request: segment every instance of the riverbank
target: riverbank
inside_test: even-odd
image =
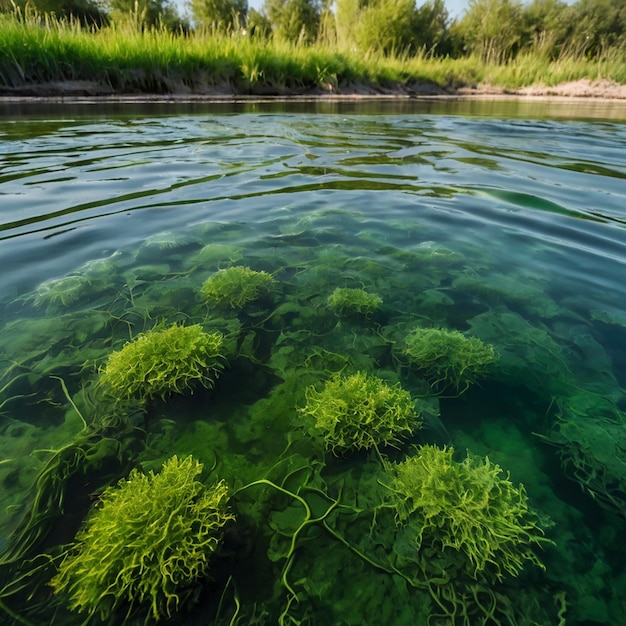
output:
[[[552,86],[537,85],[510,89],[487,85],[453,88],[444,88],[432,83],[390,84],[383,86],[373,84],[359,83],[338,87],[330,86],[306,90],[265,88],[261,85],[244,91],[233,87],[231,83],[197,85],[192,89],[181,82],[172,81],[163,85],[158,91],[144,91],[118,92],[109,85],[95,81],[78,80],[72,81],[55,81],[26,84],[14,87],[0,86],[0,97],[3,101],[41,99],[64,99],[133,100],[228,100],[273,99],[355,99],[378,98],[457,98],[517,98],[521,97],[536,98],[577,98],[611,100],[626,100],[626,85],[608,80],[596,80],[582,79],[562,83]]]

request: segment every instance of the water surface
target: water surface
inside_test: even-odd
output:
[[[45,585],[54,572],[43,554],[58,557],[103,489],[137,467],[156,471],[171,454],[192,455],[205,464],[205,482],[223,478],[235,493],[233,508],[238,520],[224,537],[224,548],[185,614],[186,623],[377,624],[560,624],[617,624],[626,612],[623,534],[626,522],[626,421],[623,389],[626,382],[626,305],[623,282],[626,259],[626,125],[619,105],[455,102],[394,105],[317,105],[317,110],[253,104],[236,106],[174,105],[5,109],[0,121],[0,480],[3,605],[32,623],[72,624],[78,618]],[[386,570],[390,554],[412,561],[401,549],[395,525],[363,512],[374,498],[381,457],[364,452],[336,456],[327,452],[299,417],[307,386],[320,385],[335,372],[369,372],[429,400],[431,410],[423,428],[397,449],[382,450],[384,458],[399,461],[421,444],[452,445],[461,461],[468,451],[497,463],[516,485],[521,482],[549,540],[539,554],[546,570],[531,566],[489,588],[461,577],[444,589],[408,576],[401,560]],[[108,355],[142,332],[171,323],[196,324],[225,334],[228,364],[215,388],[154,402],[115,424],[89,396]],[[454,329],[493,346],[499,358],[490,374],[462,393],[429,389],[400,356],[404,339],[415,326]],[[238,310],[220,310],[201,301],[200,286],[213,274],[234,265],[272,273],[276,287],[272,299]],[[374,315],[339,317],[327,305],[336,287],[360,288],[383,299]],[[301,502],[267,486],[234,491],[263,477],[308,500],[313,517],[328,513],[328,524],[308,522]],[[92,460],[76,462],[75,450]]]

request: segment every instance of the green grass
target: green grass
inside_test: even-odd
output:
[[[539,84],[550,86],[561,82],[586,78],[593,80],[603,78],[626,84],[626,54],[614,51],[598,62],[569,56],[549,63],[539,54],[524,54],[505,65],[485,64],[477,57],[454,59],[428,58],[424,56],[386,56],[352,50],[344,51],[321,44],[308,46],[277,42],[258,41],[238,34],[228,35],[201,33],[185,36],[159,30],[143,31],[130,23],[91,31],[82,29],[76,24],[28,12],[13,14],[0,14],[0,85],[11,87],[52,81],[85,80],[102,83],[121,93],[138,92],[165,93],[186,88],[194,91],[227,84],[237,93],[264,93],[303,92],[315,88],[341,88],[360,83],[378,87],[431,83],[444,87],[457,87],[484,84],[510,89]]]

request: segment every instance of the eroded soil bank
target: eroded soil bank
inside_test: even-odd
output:
[[[109,85],[88,81],[73,81],[26,84],[16,87],[0,86],[0,97],[4,100],[20,100],[37,98],[50,99],[70,99],[93,98],[108,100],[226,100],[277,98],[293,99],[328,98],[348,99],[357,98],[473,97],[542,97],[591,98],[607,100],[626,100],[626,85],[606,80],[592,81],[585,79],[548,87],[540,85],[515,89],[507,89],[486,85],[458,88],[445,88],[432,84],[391,85],[383,87],[377,85],[355,84],[334,89],[329,85],[327,89],[301,90],[257,87],[246,92],[236,89],[231,84],[209,85],[198,85],[191,89],[180,82],[162,83],[158,90],[140,89],[118,92]]]

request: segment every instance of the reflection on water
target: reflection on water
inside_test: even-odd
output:
[[[59,624],[77,623],[64,594],[52,595],[48,584],[89,511],[96,510],[102,491],[136,468],[158,471],[167,458],[193,456],[204,464],[203,483],[226,480],[236,521],[227,526],[208,575],[180,590],[181,614],[189,624],[529,624],[616,624],[624,613],[624,554],[620,539],[626,523],[626,411],[624,400],[626,341],[624,194],[626,127],[605,108],[585,104],[569,120],[563,103],[431,101],[382,104],[318,103],[305,114],[294,104],[279,111],[267,104],[209,105],[71,105],[60,111],[18,107],[0,121],[0,444],[0,548],[0,618]],[[505,520],[482,551],[494,550],[495,560],[517,553],[524,571],[518,576],[499,562],[469,567],[463,550],[424,538],[425,510],[403,521],[390,509],[389,465],[416,455],[420,445],[454,446],[457,463],[470,453],[498,464],[515,485],[523,484],[535,519],[547,539],[532,559],[507,537]],[[214,387],[123,403],[104,392],[100,381],[109,356],[139,335],[176,323],[223,335],[223,368]],[[299,408],[336,373],[367,372],[410,392],[422,413],[423,427],[394,445],[353,452],[325,450],[322,437]],[[488,372],[460,386],[407,359],[406,341],[418,327],[457,330],[493,347],[498,359]],[[224,305],[206,298],[205,280],[237,265],[273,276],[272,292]],[[337,287],[377,296],[373,309],[339,309],[327,300]],[[123,597],[109,620],[142,623],[146,608]],[[465,504],[481,491],[476,483],[459,496]],[[450,522],[459,537],[467,518],[461,513]],[[479,537],[484,527],[477,523],[467,537]],[[489,497],[505,498],[496,482]],[[476,510],[501,511],[494,501]],[[97,608],[109,612],[111,598]]]

